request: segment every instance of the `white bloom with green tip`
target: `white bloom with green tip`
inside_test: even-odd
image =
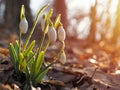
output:
[[[50,26],[48,30],[48,37],[51,43],[54,43],[57,39],[57,34],[55,28],[52,26]]]
[[[63,64],[67,63],[66,62],[66,55],[63,51],[63,53],[61,53],[60,58],[60,62]]]
[[[19,28],[22,34],[23,32],[25,34],[27,32],[28,28],[28,22],[25,17],[23,18],[22,18],[19,25]]]
[[[44,14],[41,19],[40,24],[41,22],[41,27],[43,32],[47,33],[48,32],[49,24],[45,25],[46,21],[46,15]],[[45,30],[46,31],[44,31],[44,30]]]
[[[44,14],[41,19],[40,22],[42,30],[43,31],[45,26],[46,18],[45,20],[46,16],[45,14]]]
[[[36,88],[32,86],[31,85],[31,90],[36,90]]]
[[[65,40],[66,36],[65,30],[64,30],[63,26],[59,26],[58,29],[58,37],[59,41],[63,42]]]

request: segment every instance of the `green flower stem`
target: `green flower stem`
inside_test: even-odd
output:
[[[45,33],[42,33],[41,41],[40,41],[38,50],[37,55],[37,57],[40,52],[42,48],[43,43],[45,38]]]
[[[64,52],[65,44],[63,40],[62,45],[61,51]]]
[[[21,36],[22,34],[20,30],[19,31],[19,43],[18,41],[19,45],[19,53],[20,55],[21,45]]]
[[[58,53],[56,57],[54,57],[53,61],[56,62],[57,60],[58,59],[59,59],[61,55],[64,51],[65,45],[64,41],[61,43],[63,44],[61,49],[59,53]]]
[[[18,40],[19,46],[19,50],[18,48],[19,52],[18,50],[18,56],[17,54],[18,58],[18,66],[17,69],[19,70],[16,70],[17,75],[20,77],[19,66],[20,62],[20,58],[21,46],[21,36],[22,34],[20,30],[19,31],[19,42]]]
[[[46,9],[49,4],[45,4],[47,5],[43,6],[43,8],[41,8],[37,14],[36,18],[33,25],[32,29],[31,29],[29,34],[27,38],[23,47],[22,53],[23,52],[24,52],[27,46],[32,35],[36,26],[39,16],[39,15],[44,11],[45,7]]]
[[[46,44],[43,50],[45,53],[50,43],[50,40],[47,40]]]
[[[64,40],[62,43],[62,47],[60,51],[56,57],[55,56],[55,60],[59,59],[61,55],[64,51],[65,45]]]
[[[58,58],[59,59],[60,58],[62,51],[62,50],[56,55],[58,56],[54,57],[53,61],[56,62]]]

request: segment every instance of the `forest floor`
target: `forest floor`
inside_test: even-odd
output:
[[[58,62],[51,67],[44,80],[43,79],[44,83],[40,85],[41,89],[44,90],[120,90],[120,47],[118,46],[108,44],[103,41],[99,42],[92,43],[86,40],[80,40],[72,38],[70,38],[66,40],[66,47],[65,51],[67,56],[67,61],[65,65],[63,65]],[[17,35],[13,33],[12,33],[8,30],[4,30],[0,29],[0,90],[12,90],[14,87],[14,90],[20,90],[16,88],[19,87],[21,87],[22,84],[14,78],[14,71],[13,66],[10,59],[9,54],[8,46],[10,42],[14,42],[17,37]],[[45,57],[45,61],[48,62],[52,58],[50,57],[56,53],[58,48],[54,46],[54,51],[52,47],[49,47],[48,51]]]

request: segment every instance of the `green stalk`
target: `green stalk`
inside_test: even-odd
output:
[[[43,50],[45,53],[50,43],[50,40],[48,39]]]
[[[27,38],[23,47],[22,53],[23,52],[24,52],[28,44],[33,33],[37,23],[39,15],[45,10],[46,7],[47,9],[48,4],[47,4],[41,8],[37,14],[36,18],[33,25],[32,29],[31,29],[29,34]]]
[[[42,48],[43,43],[45,38],[45,33],[42,33],[41,42],[40,40],[39,47],[37,55],[39,54]]]
[[[56,58],[58,59],[60,56],[64,51],[65,45],[64,41],[62,42],[60,43],[62,43],[62,47]]]
[[[61,51],[63,52],[65,47],[65,44],[63,40],[62,45]]]
[[[19,67],[19,62],[20,62],[20,52],[21,52],[21,35],[22,35],[21,31],[19,30],[19,51],[18,51],[18,67]],[[18,68],[18,72],[19,72],[19,68]],[[19,74],[19,73],[18,74]]]
[[[21,45],[21,31],[19,29],[19,53],[20,55]]]

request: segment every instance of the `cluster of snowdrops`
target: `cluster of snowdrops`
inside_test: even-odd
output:
[[[64,51],[65,45],[64,41],[66,36],[66,34],[62,24],[60,20],[61,16],[59,13],[54,22],[52,22],[51,18],[53,11],[51,8],[47,14],[44,14],[43,12],[49,5],[47,4],[41,8],[37,14],[32,28],[31,29],[28,35],[23,44],[21,44],[21,38],[22,34],[25,34],[28,30],[28,24],[27,20],[25,16],[25,10],[24,5],[22,5],[21,10],[20,16],[19,33],[19,40],[15,40],[17,41],[13,44],[11,42],[9,46],[10,55],[15,71],[15,73],[19,76],[17,77],[21,78],[23,73],[25,76],[25,80],[24,90],[30,90],[32,85],[33,87],[37,86],[37,84],[41,83],[41,82],[43,78],[46,74],[49,69],[50,66],[53,65],[59,58],[59,60],[63,65],[66,61],[66,56]],[[44,65],[44,57],[48,47],[50,44],[54,44],[56,41],[57,39],[60,43],[61,42],[62,47],[57,55],[57,56],[54,57],[52,62],[50,64]],[[37,49],[36,47],[35,49],[35,40],[30,41],[32,35],[35,29],[37,23],[39,19],[39,18],[41,14],[41,19],[40,19],[41,24],[42,36]],[[45,40],[45,36],[48,35],[48,38],[49,39]],[[42,44],[45,43],[44,45]]]

